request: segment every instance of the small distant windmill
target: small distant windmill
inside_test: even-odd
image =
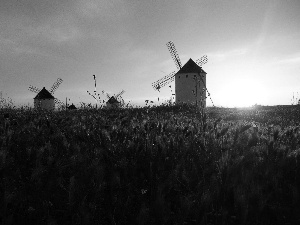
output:
[[[78,109],[77,108],[73,103],[67,107],[67,109],[72,110]]]
[[[108,101],[106,103],[106,107],[111,108],[117,108],[123,105],[124,103],[124,99],[123,101],[122,95],[123,95],[125,91],[123,90],[117,94],[112,96],[107,93],[106,94],[107,99],[108,97]]]
[[[38,88],[31,85],[29,86],[29,90],[37,94],[34,99],[34,108],[39,109],[54,110],[55,106],[55,104],[59,105],[60,107],[64,106],[64,103],[58,99],[53,96],[54,92],[56,91],[59,86],[63,81],[61,78],[58,78],[57,80],[52,86],[49,91],[44,87],[41,89]]]
[[[161,88],[169,84],[175,80],[175,103],[192,103],[196,102],[196,104],[201,103],[205,108],[206,104],[206,91],[208,92],[208,96],[211,96],[206,87],[206,75],[207,73],[200,67],[208,61],[206,54],[194,62],[191,58],[183,67],[180,59],[174,44],[171,40],[167,44],[168,49],[171,55],[176,66],[178,71],[174,71],[171,73],[151,84],[154,89],[160,91]]]

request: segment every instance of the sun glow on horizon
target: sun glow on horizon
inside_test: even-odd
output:
[[[230,82],[230,86],[229,84],[226,89],[222,94],[222,102],[224,102],[224,106],[227,107],[247,107],[252,106],[256,104],[261,104],[262,97],[261,99],[261,97],[264,93],[264,91],[261,85],[256,82],[252,79],[235,79]]]

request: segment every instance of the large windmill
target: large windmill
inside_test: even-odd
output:
[[[196,103],[196,105],[201,104],[204,108],[206,105],[206,90],[207,92],[206,83],[206,72],[200,67],[208,61],[206,54],[195,62],[190,58],[187,63],[182,66],[182,64],[174,44],[171,40],[167,44],[167,46],[169,51],[177,68],[177,72],[175,71],[151,84],[154,89],[160,91],[161,88],[169,84],[175,80],[175,103]]]
[[[56,91],[59,86],[63,81],[61,78],[58,78],[57,80],[52,86],[49,91],[44,87],[41,89],[38,88],[31,85],[29,86],[29,90],[37,94],[34,99],[34,108],[39,109],[54,110],[55,106],[55,104],[59,105],[60,107],[64,105],[64,103],[58,99],[53,96],[54,92]]]
[[[115,95],[112,95],[112,96],[107,93],[106,94],[107,99],[108,97],[108,101],[106,103],[106,107],[111,108],[117,108],[123,105],[124,103],[124,99],[123,101],[122,95],[123,95],[125,91],[123,89],[122,91]]]

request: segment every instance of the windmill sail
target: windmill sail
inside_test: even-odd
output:
[[[173,72],[166,76],[160,79],[155,82],[152,83],[152,85],[155,90],[158,90],[163,87],[175,80],[175,76],[176,72],[174,70]]]
[[[53,87],[51,87],[49,92],[52,94],[54,94],[54,93],[59,86],[63,81],[61,78],[58,78],[56,82],[51,86]]]
[[[42,90],[38,88],[31,85],[30,85],[28,89],[29,90],[35,93],[38,93]]]
[[[198,58],[195,63],[200,67],[204,64],[206,64],[208,61],[207,55],[202,56],[199,60]]]
[[[124,94],[125,91],[123,89],[121,92],[116,95],[115,94],[115,98],[117,98],[121,96],[123,94]]]
[[[61,107],[65,105],[65,103],[60,100],[56,98],[54,100],[55,104],[59,105]]]
[[[170,41],[166,44],[167,46],[169,51],[178,70],[181,69],[182,65],[178,54],[174,44],[172,41]]]
[[[157,81],[152,83],[152,85],[154,89],[159,91],[161,88],[167,85],[175,80],[175,77],[176,71],[175,71],[171,73],[158,80]],[[171,41],[170,41],[166,44],[174,62],[178,70],[179,70],[182,68],[182,64],[176,49],[174,43]]]

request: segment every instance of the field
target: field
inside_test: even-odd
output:
[[[300,164],[300,106],[263,107],[251,109],[237,109],[209,108],[204,111],[198,110],[191,106],[162,106],[154,107],[102,110],[95,109],[57,112],[37,112],[32,110],[2,109],[0,115],[0,224],[99,224],[269,224],[300,224]]]

